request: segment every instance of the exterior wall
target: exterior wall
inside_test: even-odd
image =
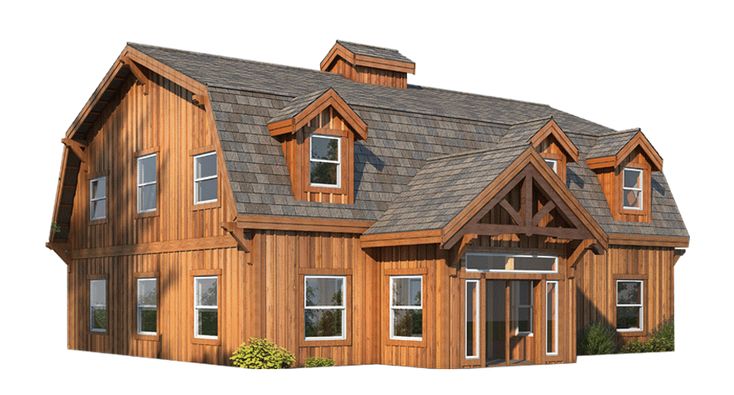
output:
[[[636,148],[632,153],[615,168],[605,168],[595,170],[599,182],[608,202],[612,216],[617,221],[650,223],[652,221],[651,208],[651,195],[652,191],[651,184],[651,164],[640,148]],[[632,210],[623,208],[622,187],[622,170],[627,166],[644,170],[643,185],[643,210]]]
[[[674,248],[664,248],[620,246],[611,246],[605,255],[596,256],[587,252],[576,268],[577,286],[577,335],[580,337],[585,327],[593,322],[600,321],[607,323],[613,327],[616,325],[616,297],[615,280],[620,279],[633,279],[644,280],[644,323],[642,332],[628,332],[620,333],[620,341],[625,342],[635,338],[641,339],[646,337],[661,324],[674,318]]]
[[[380,69],[371,67],[355,66],[339,57],[328,71],[334,73],[343,75],[344,77],[358,82],[385,86],[404,89],[407,88],[407,73]]]

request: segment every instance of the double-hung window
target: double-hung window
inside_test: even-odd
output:
[[[90,202],[90,220],[98,220],[106,218],[106,177],[102,176],[90,180],[89,192]]]
[[[137,158],[137,207],[138,213],[152,212],[156,210],[157,206],[157,154],[152,154]]]
[[[639,210],[643,210],[643,170],[632,168],[623,168],[623,209]]]
[[[341,185],[341,139],[337,137],[321,135],[312,135],[310,139],[310,185],[314,186],[339,188]]]
[[[519,336],[531,336],[533,332],[533,286],[531,281],[522,280],[524,281],[511,281],[510,285],[512,294],[511,300],[513,304],[511,314],[511,319],[515,334]]]
[[[346,338],[346,276],[304,276],[304,335],[306,340],[337,340]]]
[[[157,332],[157,282],[156,278],[139,278],[137,281],[137,333],[145,335],[155,335]]]
[[[202,276],[194,278],[194,334],[196,338],[211,339],[216,339],[218,335],[218,276]]]
[[[422,276],[391,276],[390,281],[390,338],[401,340],[422,340],[423,332],[423,317]]]
[[[209,203],[217,201],[217,189],[218,185],[217,178],[217,159],[216,152],[208,152],[194,157],[194,204]]]
[[[617,331],[623,332],[628,331],[643,331],[644,313],[643,301],[644,283],[642,280],[617,280],[616,285],[617,292],[616,299],[616,325]]]
[[[94,280],[90,280],[90,295],[89,299],[90,305],[90,330],[93,332],[106,332],[108,323],[107,298],[106,279],[96,279]]]

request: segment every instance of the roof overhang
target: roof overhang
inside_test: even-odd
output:
[[[635,149],[639,148],[647,158],[651,165],[654,171],[662,171],[663,165],[663,159],[642,132],[638,131],[616,154],[606,156],[590,158],[586,159],[587,166],[592,169],[615,167],[619,166]]]
[[[361,54],[355,54],[337,41],[320,64],[321,71],[328,71],[336,60],[340,58],[353,65],[373,68],[390,71],[415,74],[415,63],[392,60],[369,56]]]

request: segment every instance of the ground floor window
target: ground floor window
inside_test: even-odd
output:
[[[643,331],[644,311],[643,302],[644,282],[641,280],[617,280],[616,285],[617,290],[616,317],[616,327],[618,331]]]
[[[465,346],[465,357],[468,359],[474,359],[479,357],[480,330],[479,299],[479,280],[466,280],[465,285],[465,337],[466,341]]]
[[[137,333],[145,335],[155,335],[157,332],[157,278],[139,278],[137,281]]]
[[[306,340],[329,340],[344,339],[346,332],[346,276],[304,276],[304,328]]]
[[[194,334],[196,338],[212,339],[216,339],[218,335],[218,277],[214,276],[202,276],[200,277],[194,277]]]
[[[422,282],[422,276],[390,276],[390,339],[413,340],[422,341],[423,331]]]
[[[558,281],[546,281],[545,296],[546,294],[546,355],[558,355]]]
[[[106,279],[95,279],[90,281],[90,330],[94,332],[106,332],[108,324],[107,293]]]

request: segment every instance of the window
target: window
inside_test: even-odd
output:
[[[639,280],[619,280],[616,282],[617,288],[616,321],[617,330],[621,332],[626,331],[643,331],[643,281]]]
[[[106,279],[98,279],[96,280],[90,280],[90,330],[94,332],[106,332],[108,321],[106,284]]]
[[[304,276],[304,327],[306,340],[323,340],[346,339],[346,277],[330,276]]]
[[[555,159],[544,159],[546,164],[553,170],[553,172],[557,174],[558,172],[558,161]]]
[[[390,339],[417,340],[422,340],[422,331],[423,327],[422,312],[422,276],[394,276],[390,278]]]
[[[624,168],[623,171],[623,209],[643,210],[643,205],[642,201],[643,197],[643,169]]]
[[[545,293],[546,295],[546,355],[558,355],[558,281],[546,281]]]
[[[195,296],[194,309],[194,334],[196,338],[212,339],[216,339],[218,335],[218,278],[215,276],[208,276],[204,277],[194,277]]]
[[[106,177],[98,177],[90,180],[90,220],[106,219]]]
[[[468,271],[510,272],[524,272],[553,273],[557,273],[557,257],[550,256],[528,255],[515,255],[491,253],[467,253],[465,256],[465,264]]]
[[[137,158],[137,201],[138,213],[142,213],[155,211],[157,207],[157,154],[152,154]]]
[[[341,181],[341,165],[340,161],[341,157],[341,139],[337,137],[318,135],[313,135],[310,139],[310,183],[312,186],[335,187],[340,187]]]
[[[157,280],[154,278],[139,278],[137,281],[137,334],[154,335],[157,333]]]
[[[516,336],[532,336],[533,332],[533,287],[531,281],[511,281],[510,290],[512,294],[511,299],[512,303],[511,318],[512,326]]]
[[[217,159],[216,152],[209,152],[194,157],[194,204],[214,202],[217,200]]]
[[[470,359],[479,358],[479,338],[480,334],[479,309],[479,280],[466,280],[465,285],[465,336],[466,340],[465,349],[465,358]]]

